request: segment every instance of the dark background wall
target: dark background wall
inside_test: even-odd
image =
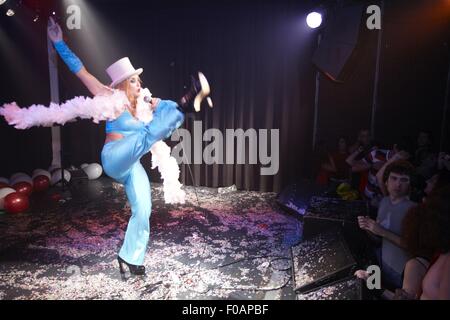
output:
[[[375,139],[390,147],[392,143],[405,136],[415,136],[420,129],[431,130],[435,139],[435,147],[439,146],[441,135],[441,127],[450,56],[449,44],[450,34],[450,5],[444,1],[385,1],[385,11],[383,17],[383,30],[380,57],[380,74],[378,90],[378,103],[375,116]],[[358,43],[358,53],[348,66],[352,71],[344,83],[333,82],[323,75],[320,82],[318,140],[323,139],[333,146],[337,141],[338,136],[342,135],[353,138],[359,128],[370,128],[375,75],[375,70],[377,43],[377,33],[365,30]],[[448,124],[444,144],[446,151],[450,146]],[[370,4],[381,3],[376,1],[369,1]]]
[[[181,95],[191,73],[201,70],[207,75],[213,90],[214,110],[203,110],[196,118],[203,120],[203,129],[280,129],[280,170],[276,176],[259,176],[260,165],[192,165],[196,184],[215,186],[235,184],[242,189],[278,191],[292,181],[311,175],[312,135],[314,104],[314,77],[316,69],[311,60],[320,30],[307,30],[304,21],[306,14],[320,2],[328,6],[340,6],[344,1],[199,1],[188,3],[169,1],[140,1],[97,0],[78,2],[82,9],[82,30],[64,30],[67,42],[82,60],[89,71],[105,83],[109,83],[105,70],[111,63],[124,56],[129,56],[134,66],[144,68],[143,80],[155,96],[176,99]],[[439,141],[449,60],[448,27],[450,7],[446,1],[388,1],[384,21],[378,110],[376,116],[375,138],[389,144],[402,135],[415,135],[419,128],[430,128]],[[21,107],[37,103],[48,104],[49,98],[45,20],[34,23],[19,11],[13,19],[4,16],[0,18],[1,55],[0,102],[16,101]],[[320,83],[320,108],[317,137],[332,144],[341,133],[353,138],[357,130],[370,125],[377,38],[374,31],[363,38],[360,53],[351,63],[354,71],[344,83],[335,83],[322,76]],[[1,176],[8,176],[17,171],[29,172],[38,167],[49,167],[51,160],[51,134],[49,128],[35,128],[21,132],[10,127],[1,119],[0,124]],[[104,124],[97,125],[85,120],[68,124],[62,128],[65,165],[79,165],[84,162],[98,162],[105,135]],[[59,75],[61,101],[77,95],[88,95],[87,91],[60,61]],[[64,24],[66,2],[58,1],[55,11]],[[193,184],[184,165],[181,175],[184,183]],[[53,1],[42,1],[39,5],[48,11]],[[158,173],[149,170],[152,181],[158,181]],[[192,131],[192,120],[188,119],[183,126]],[[146,168],[150,167],[150,155],[143,158]],[[31,12],[37,1],[26,1]],[[446,149],[450,146],[447,138]]]

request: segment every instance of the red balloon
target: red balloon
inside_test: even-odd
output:
[[[2,188],[9,187],[9,184],[3,183],[5,182],[0,182],[0,190]]]
[[[18,192],[28,196],[33,192],[33,188],[31,184],[23,181],[24,182],[19,182],[14,184],[12,187],[14,189]]]
[[[51,195],[50,198],[54,201],[58,201],[62,198],[60,194],[59,193],[55,193]]]
[[[13,192],[5,197],[4,202],[4,207],[7,212],[15,214],[16,213],[20,213],[26,211],[29,207],[29,199],[27,195],[17,192]]]
[[[47,190],[50,184],[50,180],[47,176],[43,175],[37,175],[33,180],[34,190],[38,192],[44,191]]]

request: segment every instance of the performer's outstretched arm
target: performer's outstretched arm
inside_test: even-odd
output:
[[[87,71],[85,67],[82,67],[78,73],[76,73],[77,76],[94,96],[97,95],[108,95],[113,93],[111,92],[113,92],[111,88],[101,83],[100,81]]]
[[[91,74],[86,69],[79,58],[74,54],[63,40],[62,31],[59,25],[50,16],[47,30],[49,38],[53,43],[56,50],[60,56],[72,72],[80,79],[90,92],[94,95],[101,95],[110,94],[113,92],[111,88],[103,84],[96,78]]]

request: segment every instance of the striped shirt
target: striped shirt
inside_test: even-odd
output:
[[[368,174],[368,181],[364,191],[365,196],[370,199],[372,199],[377,196],[382,196],[382,194],[377,181],[376,175],[379,168],[391,158],[393,154],[392,150],[379,149],[375,149],[368,153],[363,160],[364,163],[371,165]],[[375,168],[375,164],[381,164],[376,166],[378,168]]]

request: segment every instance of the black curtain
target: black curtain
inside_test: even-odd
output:
[[[239,189],[278,191],[291,182],[305,176],[311,176],[312,133],[314,102],[314,76],[316,70],[311,61],[319,30],[306,29],[304,19],[309,10],[322,1],[198,1],[194,2],[94,0],[79,2],[82,6],[82,30],[64,30],[67,43],[80,57],[89,71],[105,84],[110,83],[104,69],[121,57],[128,56],[136,68],[144,67],[143,82],[155,96],[177,100],[189,83],[189,75],[202,69],[211,83],[214,109],[205,108],[194,120],[201,120],[203,132],[213,127],[225,133],[225,129],[279,129],[279,170],[275,176],[261,176],[261,165],[191,165],[194,177],[193,182],[186,165],[182,165],[182,183],[216,187],[236,184]],[[449,10],[443,10],[446,1],[399,1],[386,1],[376,131],[376,139],[388,144],[400,136],[414,133],[420,127],[430,128],[439,137],[445,93],[449,59],[448,36]],[[45,20],[34,23],[19,10],[14,18],[0,17],[2,71],[0,102],[16,101],[24,107],[33,103],[49,104],[49,97]],[[341,133],[352,137],[360,127],[369,127],[372,100],[376,42],[376,30],[364,38],[357,59],[351,62],[354,70],[346,82],[339,85],[322,76],[320,85],[318,139],[332,141]],[[30,172],[37,167],[49,167],[51,159],[51,134],[49,128],[35,128],[25,131],[17,131],[0,119],[1,177],[17,171]],[[99,162],[105,135],[104,124],[97,125],[84,120],[65,125],[62,129],[65,166],[84,163]],[[59,72],[61,101],[89,93],[60,60]],[[57,15],[64,27],[67,1],[55,1]],[[159,181],[159,173],[150,169],[151,156],[144,156],[143,161],[153,181]],[[183,126],[194,135],[193,119],[188,118]],[[331,4],[340,1],[324,1]]]
[[[413,145],[419,130],[430,130],[434,138],[434,148],[437,149],[443,139],[444,150],[450,150],[450,141],[449,137],[450,117],[445,118],[446,132],[441,136],[441,127],[443,123],[443,112],[450,58],[449,40],[450,36],[450,11],[445,1],[403,0],[385,1],[385,8],[383,17],[380,68],[378,91],[378,103],[375,115],[375,140],[388,148],[406,138]],[[363,18],[357,53],[348,63],[346,67],[352,70],[350,76],[342,83],[334,82],[322,75],[320,82],[318,141],[322,141],[332,148],[336,148],[339,135],[347,136],[352,144],[359,129],[370,128],[373,97],[378,31],[371,31],[364,28],[367,14],[363,13]],[[374,1],[369,3],[381,5],[381,1]]]
[[[26,10],[17,10],[15,17],[7,17],[1,7],[0,28],[0,104],[14,102],[21,106],[28,106],[32,104],[41,104],[48,105],[50,99],[48,62],[47,57],[47,45],[44,25],[33,23],[30,12]],[[32,128],[28,130],[17,130],[10,126],[0,116],[0,176],[8,178],[15,172],[25,172],[31,174],[35,168],[48,168],[52,159],[51,132],[51,128]]]
[[[189,75],[201,69],[207,77],[212,88],[213,109],[209,109],[205,102],[201,113],[187,118],[183,126],[194,136],[194,121],[202,121],[202,133],[211,128],[219,129],[225,136],[226,129],[267,129],[269,137],[271,129],[279,130],[279,169],[275,175],[261,175],[261,164],[239,164],[191,164],[194,182],[186,165],[181,165],[182,183],[215,187],[236,184],[238,189],[272,191],[279,191],[285,185],[299,178],[306,169],[310,150],[314,68],[309,61],[315,45],[317,33],[306,28],[304,20],[308,5],[296,1],[266,2],[202,1],[188,4],[138,1],[125,9],[123,1],[91,1],[91,8],[105,25],[98,24],[95,30],[84,29],[66,32],[67,41],[82,59],[86,67],[104,83],[109,81],[104,70],[113,62],[124,56],[128,56],[136,68],[144,67],[143,80],[154,96],[176,100],[182,95],[189,83]],[[104,136],[104,125],[95,125],[86,120],[64,126],[64,144],[69,164],[79,165],[84,162],[98,162]],[[78,94],[89,94],[65,68],[61,72],[61,92],[66,99]],[[142,160],[150,175],[152,181],[159,181],[159,172],[150,169],[151,156],[147,155]],[[97,45],[95,49],[86,45],[86,32],[96,39]],[[248,161],[249,144],[247,140],[245,147]],[[178,142],[168,142],[173,148]],[[203,142],[204,149],[210,142]]]
[[[405,137],[410,137],[415,140],[419,130],[428,130],[432,133],[434,140],[434,147],[437,151],[442,138],[445,151],[450,151],[449,129],[450,123],[450,117],[447,116],[445,125],[448,133],[441,136],[441,126],[443,122],[443,112],[447,82],[450,60],[450,9],[447,1],[420,1],[414,0],[405,5],[407,1],[393,2],[387,2],[387,11],[385,17],[385,30],[383,38],[380,85],[380,106],[378,112],[376,126],[377,139],[391,144]]]

